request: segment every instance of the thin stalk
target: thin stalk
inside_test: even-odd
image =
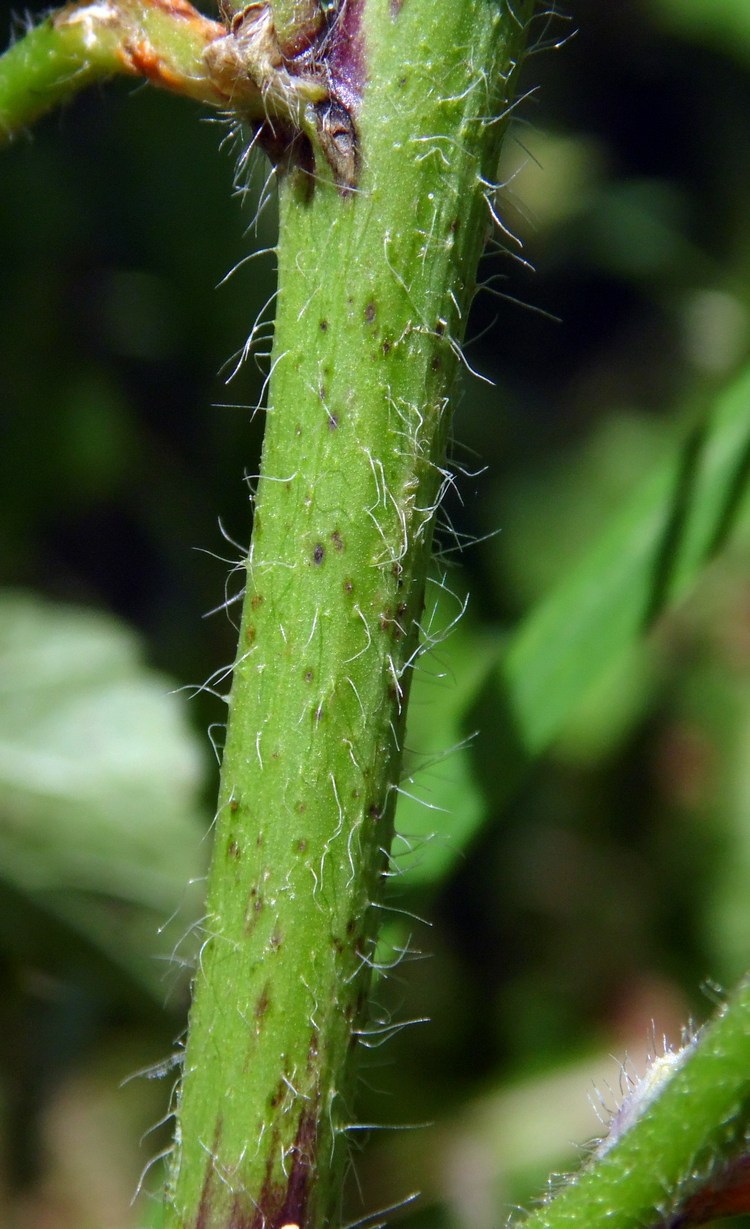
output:
[[[481,249],[491,220],[497,152],[532,3],[510,8],[481,0],[349,0],[328,47],[332,92],[348,99],[348,111],[323,109],[313,182],[305,169],[287,170],[280,183],[279,294],[266,434],[247,573],[247,589],[231,697],[204,938],[195,984],[165,1222],[172,1229],[319,1226],[335,1221],[346,1163],[348,1131],[357,1124],[352,1098],[358,1035],[365,1026],[383,877],[388,868],[411,666],[418,648],[434,516],[445,479],[444,458],[459,351]]]
[[[226,32],[223,25],[205,18],[184,0],[89,0],[57,10],[19,39],[0,57],[0,144],[16,136],[45,113],[92,84],[114,76],[141,76],[161,87],[214,106],[225,106],[228,98],[210,78],[202,55],[208,45]],[[256,89],[258,115],[263,114],[260,90]]]

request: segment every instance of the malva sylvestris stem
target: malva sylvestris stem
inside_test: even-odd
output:
[[[247,572],[247,588],[232,689],[203,942],[196,977],[165,1220],[170,1229],[267,1229],[335,1223],[346,1164],[348,1129],[357,1122],[352,1098],[358,1033],[365,1027],[383,876],[388,864],[411,665],[417,650],[435,511],[443,484],[449,406],[477,264],[489,227],[499,145],[532,6],[473,0],[349,0],[327,52],[333,90],[346,100],[356,142],[357,183],[339,181],[329,153],[315,147],[314,178],[291,162],[280,178],[279,292],[266,432]]]

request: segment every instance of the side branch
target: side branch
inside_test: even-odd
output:
[[[206,18],[184,0],[89,0],[59,9],[19,39],[0,58],[0,144],[7,142],[52,108],[69,99],[91,84],[117,75],[140,76],[161,87],[213,106],[225,106],[228,98],[209,76],[204,59],[205,48],[226,32],[224,25]],[[255,101],[259,115],[263,111],[260,90]]]
[[[355,188],[359,170],[355,118],[360,98],[347,59],[350,32],[346,19],[326,23],[316,0],[294,0],[288,11],[281,5],[282,31],[275,26],[276,11],[266,0],[250,3],[234,14],[228,5],[223,9],[228,25],[205,18],[186,0],[80,0],[56,11],[18,40],[0,59],[0,145],[9,141],[46,112],[97,81],[123,75],[141,77],[162,88],[233,113],[248,125],[272,160],[319,175],[330,172],[343,195]]]
[[[637,1225],[659,1229],[683,1229],[704,1224],[710,1218],[747,1210],[748,1142],[750,1135],[750,1074],[747,1061],[747,1040],[750,1029],[750,980],[745,980],[717,1017],[686,1050],[683,1059],[655,1097],[623,1132],[591,1158],[591,1162],[548,1202],[520,1224],[518,1229],[632,1229]]]

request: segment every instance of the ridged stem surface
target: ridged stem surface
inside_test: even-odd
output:
[[[483,0],[349,0],[330,54],[331,73],[354,117],[356,185],[335,185],[327,156],[316,150],[316,182],[294,168],[282,175],[277,314],[262,474],[258,485],[239,650],[232,691],[203,948],[196,979],[166,1223],[180,1229],[279,1229],[283,1225],[320,1226],[336,1220],[350,1127],[357,1124],[353,1095],[358,1034],[368,1027],[366,1009],[399,774],[410,673],[419,641],[434,514],[446,476],[443,465],[459,351],[479,257],[489,227],[499,143],[531,6],[508,7]]]

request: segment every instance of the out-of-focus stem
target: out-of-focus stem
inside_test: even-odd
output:
[[[549,1201],[519,1225],[519,1229],[631,1229],[647,1226],[662,1229],[684,1229],[705,1223],[712,1215],[725,1215],[747,1208],[747,1158],[750,1126],[750,1070],[747,1059],[750,1024],[750,979],[745,981],[734,996],[702,1034],[658,1095],[603,1155],[596,1157]]]

